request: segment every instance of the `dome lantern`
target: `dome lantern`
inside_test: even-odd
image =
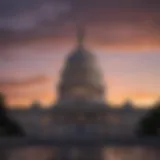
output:
[[[83,46],[85,35],[84,28],[79,28],[77,34],[77,40],[78,48],[84,47]]]

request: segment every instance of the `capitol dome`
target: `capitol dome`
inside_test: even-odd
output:
[[[79,46],[74,52],[69,55],[71,56],[69,56],[67,61],[70,63],[78,63],[76,62],[80,63],[78,62],[84,63],[89,62],[89,64],[92,60],[92,63],[95,59],[95,56],[91,53],[86,50],[86,48],[85,50],[83,46]]]
[[[82,44],[82,36],[79,38],[78,36],[78,47],[70,54],[66,60],[64,67],[62,71],[60,82],[58,89],[59,95],[59,100],[61,101],[81,99],[87,99],[95,101],[103,101],[104,99],[104,90],[103,77],[101,73],[97,63],[96,58],[93,54],[87,51]]]

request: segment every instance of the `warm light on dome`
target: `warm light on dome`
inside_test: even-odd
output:
[[[83,87],[77,87],[73,89],[70,91],[74,94],[72,95],[78,96],[82,96],[86,95],[87,91],[87,89]]]

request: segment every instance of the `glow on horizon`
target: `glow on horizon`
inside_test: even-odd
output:
[[[1,79],[5,79],[5,81],[2,81],[0,85],[0,89],[7,94],[8,104],[11,106],[26,106],[31,104],[35,100],[40,100],[41,103],[45,105],[53,104],[56,99],[56,85],[60,76],[60,71],[64,64],[65,57],[73,50],[75,45],[70,42],[64,43],[63,47],[60,47],[60,45],[53,44],[52,38],[51,39],[34,43],[26,43],[29,45],[19,45],[8,48],[5,52],[9,54],[11,53],[15,56],[7,61],[2,61],[1,65],[3,69],[0,69],[1,75]],[[159,60],[160,59],[159,48],[152,47],[149,49],[144,50],[138,49],[133,48],[128,50],[120,48],[103,47],[100,45],[92,45],[86,43],[86,48],[97,56],[98,62],[104,74],[104,78],[106,86],[106,101],[116,104],[120,104],[125,102],[128,98],[132,100],[135,104],[145,104],[147,105],[153,103],[158,99],[160,94],[160,90],[157,89],[160,88],[159,80],[160,82],[160,72],[156,69],[160,67]]]

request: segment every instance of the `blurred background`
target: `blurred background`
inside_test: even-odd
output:
[[[72,0],[0,0],[0,130],[1,142],[0,158],[13,160],[17,159],[64,160],[98,160],[102,159],[113,160],[150,159],[158,160],[159,152],[160,120],[160,70],[159,72],[160,64],[160,5],[158,0]],[[57,138],[59,142],[78,142],[82,139],[83,145],[89,143],[88,140],[101,142],[103,137],[104,147],[97,145],[86,148],[75,145],[68,147],[58,147],[54,144]],[[47,148],[43,143],[38,146],[34,139],[46,139],[46,144],[51,143],[53,147]],[[35,146],[30,146],[29,142],[35,143]],[[28,148],[21,148],[22,144]],[[10,145],[11,149],[7,148]]]

